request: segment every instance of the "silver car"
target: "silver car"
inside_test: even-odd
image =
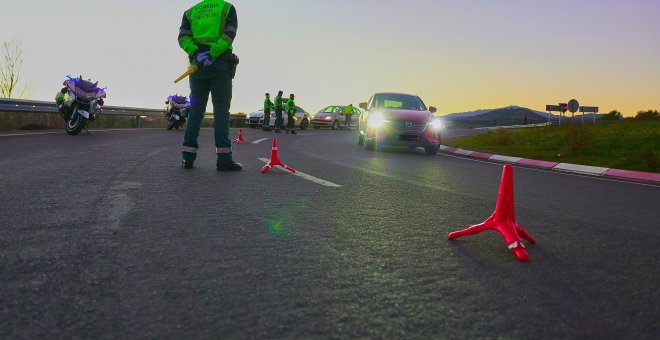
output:
[[[311,125],[316,129],[323,127],[329,127],[334,130],[345,127],[346,116],[342,114],[343,111],[346,106],[329,106],[317,112],[311,120]],[[354,107],[354,112],[351,123],[352,126],[356,126],[359,120],[359,117],[362,112],[358,109]]]
[[[297,119],[295,123],[296,126],[303,130],[307,129],[310,126],[311,116],[310,114],[300,107],[296,106],[296,111],[295,115]],[[264,110],[262,109],[257,111],[247,114],[245,121],[246,124],[253,128],[259,127],[263,126],[263,122]],[[269,126],[274,127],[276,118],[274,111],[275,110],[271,110],[271,117]],[[285,110],[283,113],[283,128],[287,127],[288,121],[288,116]]]

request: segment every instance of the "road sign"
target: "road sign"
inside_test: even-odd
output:
[[[557,112],[561,111],[561,107],[557,105],[546,105],[546,111],[551,112]]]
[[[560,103],[559,105],[561,109],[561,112],[564,113],[568,110],[568,104],[566,103]]]
[[[599,113],[599,107],[595,107],[583,106],[581,107],[580,108],[580,112],[587,113]]]
[[[573,113],[576,113],[579,109],[580,106],[578,101],[574,99],[573,99],[569,101],[568,106],[568,110]]]

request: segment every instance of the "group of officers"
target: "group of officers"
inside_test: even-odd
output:
[[[270,93],[266,93],[264,103],[263,131],[271,131],[270,125],[271,115],[271,110],[274,109],[275,115],[275,133],[281,133],[281,129],[283,128],[283,112],[284,106],[282,96],[284,91],[279,91],[273,102],[270,98]],[[295,95],[291,93],[286,103],[287,117],[288,119],[286,129],[286,133],[297,134],[295,127],[295,122],[297,118],[295,115],[296,112]]]

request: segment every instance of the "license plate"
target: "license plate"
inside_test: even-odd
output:
[[[83,110],[78,110],[78,113],[83,116],[87,119],[89,119],[90,114],[87,111]]]
[[[180,121],[180,117],[177,115],[173,115],[173,118],[178,121],[179,119]]]
[[[399,140],[416,141],[420,138],[418,134],[397,134],[397,139]]]

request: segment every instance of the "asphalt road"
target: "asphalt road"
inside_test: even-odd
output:
[[[327,186],[277,170],[262,176],[259,172],[270,152],[270,140],[235,147],[235,159],[246,166],[241,173],[216,173],[211,130],[203,130],[201,155],[193,171],[179,168],[181,131],[136,130],[100,132],[72,137],[64,133],[0,138],[0,339],[45,338],[583,338],[656,339],[660,336],[660,187],[514,167],[517,221],[539,241],[527,247],[532,261],[519,263],[496,233],[486,233],[448,242],[448,233],[485,220],[494,209],[502,166],[447,155],[427,156],[420,150],[399,149],[371,152],[359,148],[353,131],[308,130],[296,136],[279,135],[280,158],[291,167],[340,187]],[[245,136],[252,141],[272,137],[272,133],[248,129]]]

